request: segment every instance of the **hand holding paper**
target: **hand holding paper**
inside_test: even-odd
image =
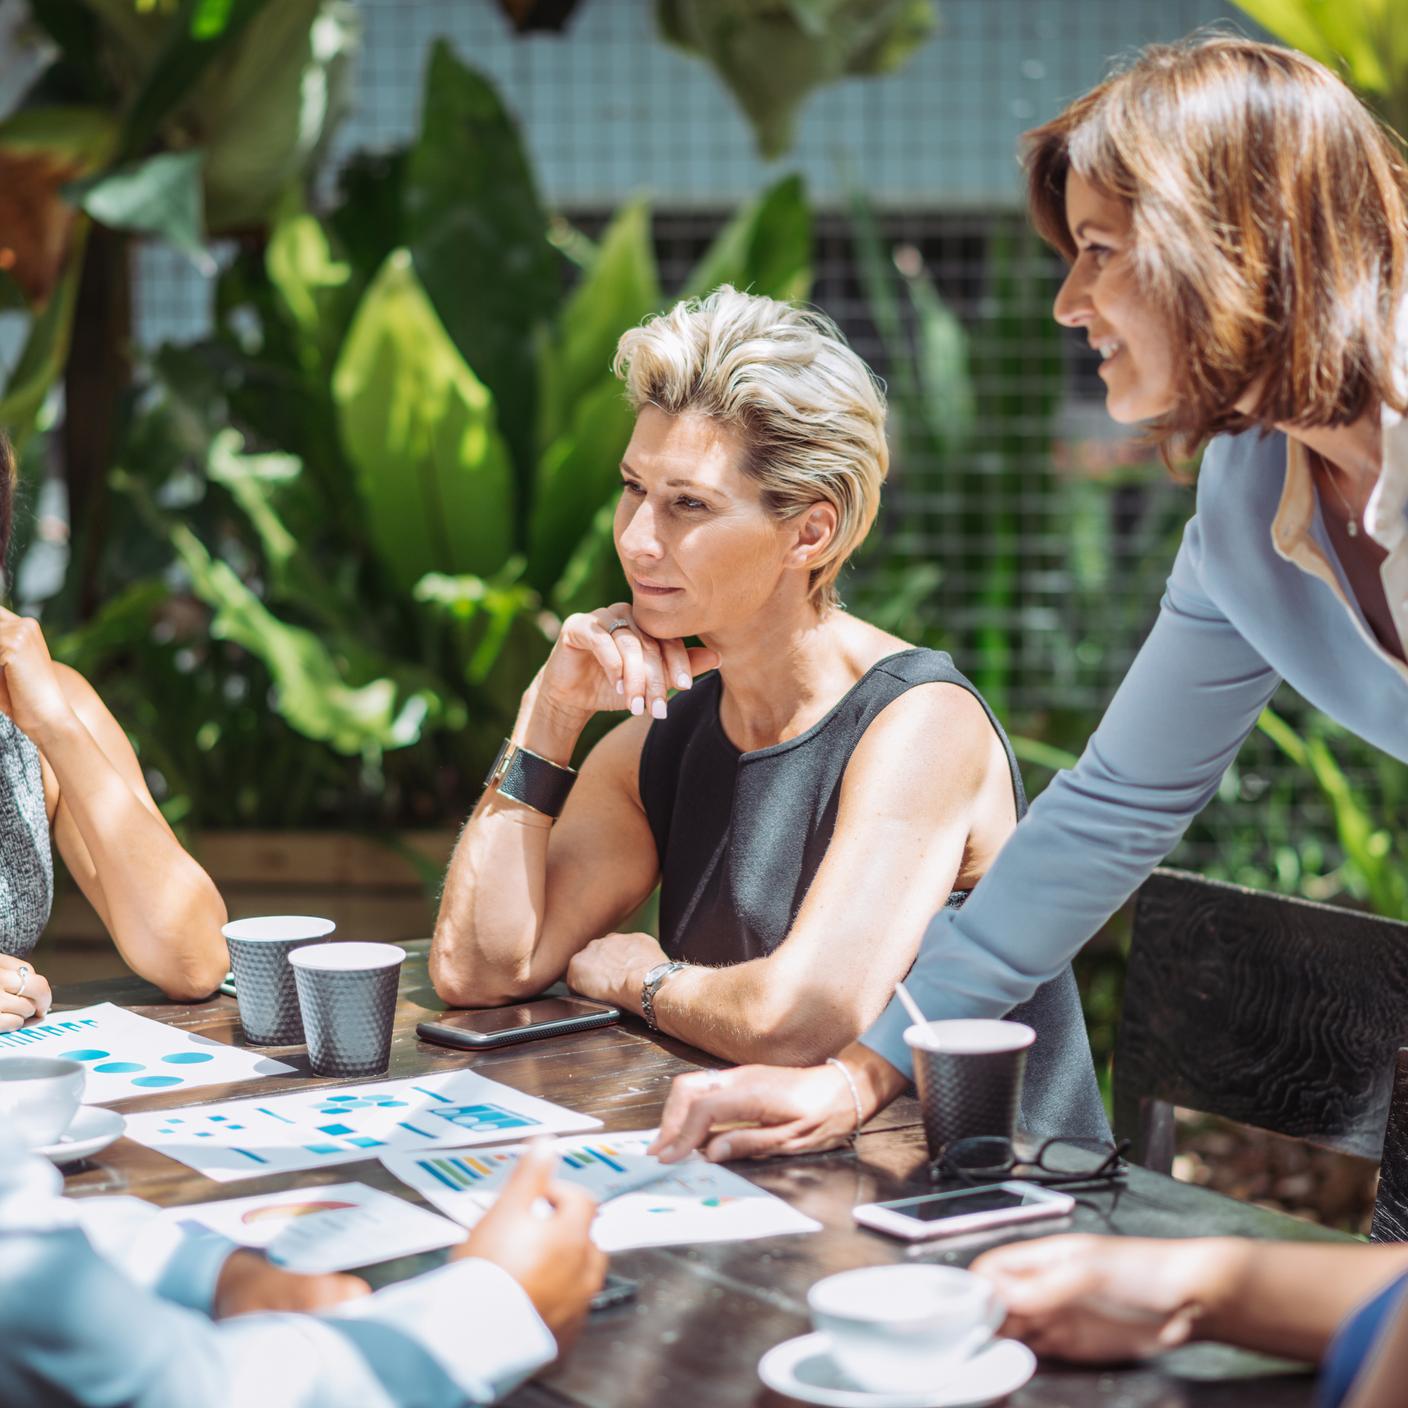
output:
[[[597,1203],[585,1191],[553,1178],[560,1156],[551,1142],[541,1139],[522,1147],[512,1173],[505,1178],[494,1204],[477,1223],[468,1241],[451,1256],[481,1258],[500,1266],[521,1285],[563,1350],[579,1329],[590,1301],[605,1279],[606,1256],[593,1245],[589,1234]],[[550,1208],[547,1217],[534,1215],[544,1203]]]

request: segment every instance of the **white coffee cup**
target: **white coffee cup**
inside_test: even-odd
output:
[[[947,1376],[989,1342],[1005,1318],[1005,1309],[990,1283],[960,1268],[924,1265],[899,1265],[858,1269],[830,1276],[812,1285],[807,1297],[815,1329],[827,1335],[833,1357],[845,1374],[859,1386],[873,1391],[918,1392],[941,1386]]]
[[[73,1060],[16,1055],[0,1058],[0,1117],[15,1131],[26,1146],[35,1148],[55,1143],[72,1121],[80,1105],[86,1081],[85,1067]]]

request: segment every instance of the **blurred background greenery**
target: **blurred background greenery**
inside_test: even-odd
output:
[[[1275,34],[1338,66],[1391,119],[1408,113],[1408,17],[1403,0],[1168,0],[360,0],[31,0],[8,7],[0,34],[0,351],[7,364],[0,418],[19,445],[25,494],[7,582],[21,608],[41,615],[54,652],[91,676],[129,731],[165,812],[190,834],[232,829],[452,827],[463,815],[562,614],[622,593],[608,532],[611,492],[630,423],[607,365],[618,332],[677,297],[725,282],[821,304],[889,381],[896,470],[881,525],[843,586],[850,608],[914,640],[949,649],[1010,725],[1034,792],[1079,750],[1149,624],[1193,498],[1105,418],[1090,358],[1048,315],[1060,268],[1025,228],[1014,139],[1098,78],[1112,55],[1219,20]],[[1211,875],[1408,917],[1401,819],[1408,811],[1408,773],[1283,692],[1173,860]],[[1117,935],[1082,961],[1097,1048],[1107,1051],[1121,969]]]

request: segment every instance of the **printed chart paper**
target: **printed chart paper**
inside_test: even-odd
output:
[[[644,1152],[654,1137],[654,1130],[557,1141],[563,1157],[558,1177],[587,1189],[602,1205],[593,1224],[593,1239],[603,1251],[616,1252],[634,1248],[740,1240],[820,1230],[819,1224],[745,1178],[695,1156],[675,1165],[665,1165]],[[388,1170],[452,1218],[471,1227],[490,1206],[515,1165],[523,1146],[474,1152],[384,1152],[379,1157]]]
[[[466,1232],[460,1225],[384,1191],[357,1182],[281,1190],[272,1194],[210,1202],[168,1209],[162,1217],[183,1227],[213,1230],[244,1246],[263,1250],[270,1261],[289,1270],[312,1274],[332,1273],[451,1246],[463,1240]]]
[[[0,1035],[0,1059],[12,1055],[30,1055],[70,1059],[81,1062],[87,1070],[83,1103],[100,1104],[165,1090],[181,1090],[295,1072],[295,1068],[261,1054],[146,1018],[108,1002],[84,1008],[52,1014],[44,1020]]]
[[[388,1150],[487,1144],[539,1133],[554,1134],[600,1128],[601,1121],[518,1091],[465,1069],[371,1084],[307,1090],[271,1098],[255,1098],[127,1115],[127,1136],[221,1183],[266,1174],[324,1167],[369,1158]]]

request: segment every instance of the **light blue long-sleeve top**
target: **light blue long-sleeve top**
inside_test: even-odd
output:
[[[1196,514],[1185,531],[1157,621],[1076,766],[1058,775],[1031,808],[965,906],[934,917],[907,985],[928,1018],[1004,1015],[1062,967],[1176,845],[1190,821],[1215,794],[1219,781],[1283,678],[1316,707],[1368,742],[1408,762],[1408,668],[1379,645],[1355,601],[1328,538],[1303,446],[1280,435],[1251,433],[1216,438],[1206,450],[1198,484]],[[1395,623],[1408,641],[1408,424],[1385,415],[1382,473],[1365,515],[1365,530],[1391,551],[1381,575]],[[912,1074],[912,1060],[902,1036],[910,1021],[894,1001],[861,1040],[897,1068]]]
[[[495,1401],[553,1358],[558,1346],[519,1284],[500,1268],[480,1259],[462,1260],[321,1314],[251,1313],[215,1323],[208,1318],[220,1269],[235,1246],[217,1235],[192,1235],[159,1218],[159,1209],[131,1197],[64,1198],[56,1169],[20,1148],[12,1132],[0,1126],[0,1403],[6,1408],[113,1408],[452,1408]]]

